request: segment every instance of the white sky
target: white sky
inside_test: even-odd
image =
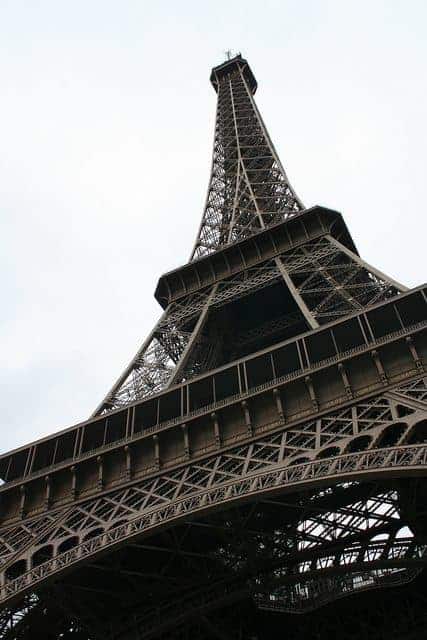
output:
[[[426,57],[427,2],[412,0],[317,0],[176,1],[120,0],[0,0],[0,443],[2,452],[86,418],[100,401],[153,326],[160,310],[152,295],[159,275],[187,261],[200,220],[209,176],[216,96],[208,81],[211,67],[224,61],[224,50],[240,51],[248,59],[259,83],[257,102],[292,183],[305,205],[322,204],[342,211],[362,257],[411,287],[424,282],[427,122]]]

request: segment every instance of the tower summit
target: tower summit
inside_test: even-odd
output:
[[[239,54],[211,70],[211,81],[218,96],[211,175],[201,223],[190,261],[160,277],[155,294],[163,313],[135,357],[88,420],[0,456],[0,639],[5,640],[146,640],[233,639],[272,640],[286,633],[287,640],[328,640],[333,637],[407,640],[420,636],[427,623],[425,602],[427,551],[427,381],[427,289],[422,286],[409,290],[361,259],[340,212],[319,206],[305,209],[289,182],[254,100],[257,83],[248,63]],[[364,592],[375,589],[375,598]]]
[[[219,92],[219,88],[221,81],[224,77],[228,77],[230,79],[231,76],[237,74],[242,75],[250,90],[252,95],[257,91],[257,81],[247,61],[242,58],[241,54],[238,54],[232,58],[231,56],[223,63],[212,69],[210,80],[212,85],[217,93]]]
[[[211,74],[211,82],[218,95],[211,177],[205,207],[199,232],[191,259],[198,258],[283,220],[303,209],[302,204],[291,187],[253,98],[258,84],[248,62],[239,55],[214,68]]]

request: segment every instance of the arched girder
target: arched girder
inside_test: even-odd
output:
[[[44,563],[3,584],[1,588],[1,602],[3,606],[26,594],[39,588],[50,580],[91,561],[99,555],[107,553],[162,528],[173,526],[183,520],[196,515],[243,502],[256,500],[277,494],[297,492],[309,488],[321,488],[337,482],[367,481],[379,478],[393,478],[425,476],[427,471],[427,445],[418,445],[394,447],[344,455],[293,466],[278,466],[229,481],[218,486],[212,486],[166,504],[157,505],[122,524],[82,542],[69,550],[55,555]]]

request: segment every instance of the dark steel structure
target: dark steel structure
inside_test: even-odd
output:
[[[189,263],[160,277],[155,295],[164,311],[152,333],[89,420],[0,456],[0,606],[0,637],[10,639],[132,640],[201,638],[266,640],[272,638],[320,640],[332,638],[408,639],[424,637],[427,614],[425,599],[427,551],[427,401],[426,366],[427,288],[407,289],[361,259],[340,213],[320,206],[305,209],[286,176],[253,98],[258,84],[247,62],[239,55],[212,70],[211,80],[218,98],[211,176],[202,221]]]

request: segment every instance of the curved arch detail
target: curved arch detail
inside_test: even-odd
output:
[[[250,499],[274,492],[292,491],[344,480],[363,480],[371,477],[398,476],[413,474],[424,475],[427,470],[427,445],[422,445],[393,447],[343,455],[333,458],[316,460],[291,467],[280,465],[191,494],[165,504],[158,505],[122,524],[100,534],[54,557],[8,582],[3,582],[0,591],[0,602],[2,606],[18,597],[57,574],[67,571],[102,552],[114,549],[132,538],[147,534],[194,514],[210,510],[222,505]]]

